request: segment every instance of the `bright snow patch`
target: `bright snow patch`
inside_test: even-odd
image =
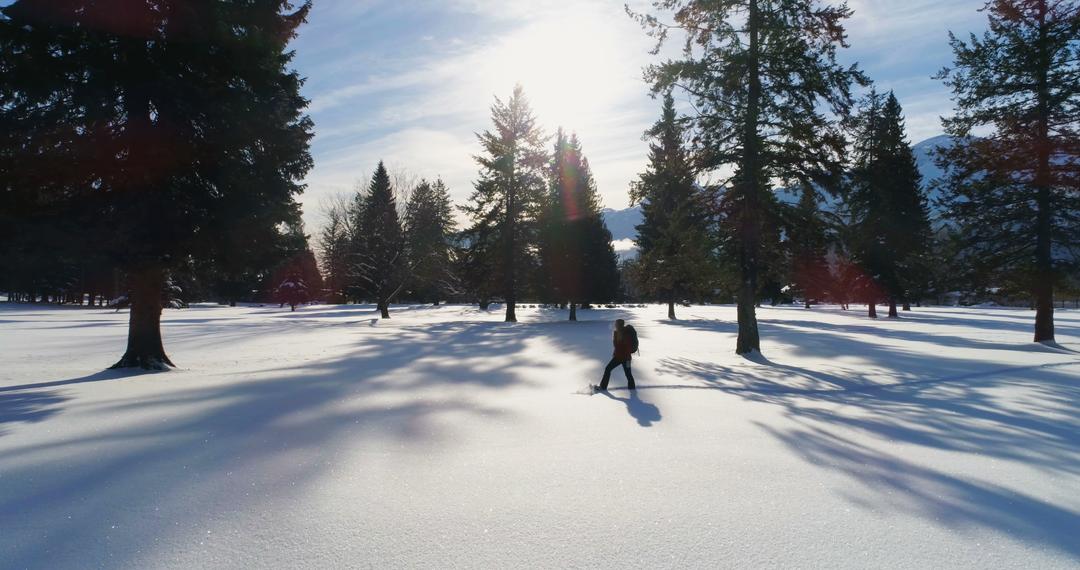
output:
[[[678,308],[681,321],[665,321],[666,308],[579,310],[579,323],[563,322],[565,312],[520,308],[520,325],[464,307],[397,307],[390,321],[379,321],[370,307],[194,307],[164,315],[165,346],[180,370],[161,374],[96,373],[120,356],[126,332],[125,313],[6,305],[0,309],[0,562],[4,568],[502,567],[741,567],[1076,568],[1080,556],[1080,354],[1080,312],[1057,313],[1059,347],[1031,344],[1032,312],[1000,309],[918,309],[899,320],[866,320],[861,310],[762,308],[763,356],[752,361],[735,356],[733,307]],[[631,396],[618,369],[609,394],[587,395],[610,352],[610,322],[620,316],[637,325],[643,349],[633,366],[640,390]]]

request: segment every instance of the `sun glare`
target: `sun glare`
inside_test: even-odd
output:
[[[504,96],[515,82],[521,84],[538,116],[548,125],[563,125],[570,129],[595,121],[598,114],[610,111],[610,105],[618,99],[621,85],[629,81],[637,81],[637,67],[627,69],[618,56],[619,45],[615,32],[597,15],[585,18],[578,12],[572,17],[555,17],[535,23],[505,37],[494,49],[496,53],[489,60],[485,76],[491,80],[494,93]]]

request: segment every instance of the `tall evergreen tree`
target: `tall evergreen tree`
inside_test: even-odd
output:
[[[945,130],[956,142],[942,151],[939,162],[950,173],[946,183],[951,195],[948,215],[959,225],[969,258],[983,264],[999,281],[1020,275],[1030,288],[1036,309],[1034,341],[1043,342],[1054,340],[1053,300],[1056,277],[1078,263],[1076,248],[1080,243],[1080,30],[1080,2],[1073,0],[995,0],[985,3],[990,27],[981,38],[972,35],[966,42],[950,34],[955,63],[938,74],[953,91],[956,113],[944,121]]]
[[[318,244],[319,259],[325,275],[326,301],[332,303],[347,303],[349,280],[349,262],[351,227],[348,203],[339,200],[327,205],[324,212],[326,221],[319,235]]]
[[[542,293],[552,301],[569,304],[569,320],[576,321],[577,305],[595,302],[610,302],[618,296],[619,281],[618,268],[611,235],[606,226],[601,213],[601,203],[591,171],[576,135],[567,136],[559,129],[553,151],[549,175],[549,191],[539,226],[540,281]]]
[[[698,151],[697,166],[704,171],[723,172],[724,167],[734,170],[722,199],[724,240],[739,270],[737,354],[745,354],[761,350],[755,307],[764,244],[778,205],[769,187],[772,181],[810,183],[833,187],[827,180],[841,175],[844,140],[837,124],[824,113],[824,109],[839,117],[847,114],[852,101],[850,85],[865,80],[855,67],[845,68],[836,63],[837,47],[846,46],[843,23],[852,12],[843,4],[832,6],[816,0],[654,0],[656,10],[671,13],[675,24],[666,24],[656,15],[637,14],[637,19],[658,42],[657,52],[673,27],[686,35],[681,58],[646,68],[646,78],[657,92],[679,87],[693,98],[698,113],[691,119]]]
[[[665,93],[661,118],[645,134],[651,141],[648,167],[631,186],[631,204],[641,204],[643,218],[635,240],[639,250],[636,272],[639,287],[644,294],[668,303],[668,319],[675,319],[675,303],[682,297],[706,290],[711,280],[711,246],[703,194],[695,183],[691,159],[684,145],[685,133],[678,120],[672,94]]]
[[[448,295],[457,291],[454,269],[454,249],[455,223],[448,189],[440,178],[433,183],[422,180],[410,195],[405,214],[405,247],[409,270],[409,283],[412,298],[437,304]]]
[[[794,288],[793,292],[803,298],[805,308],[810,309],[813,301],[820,301],[828,296],[831,279],[830,265],[827,260],[828,240],[827,223],[823,220],[819,205],[820,195],[813,185],[804,185],[801,189],[799,201],[790,213],[787,228],[786,248],[789,261],[790,281]]]
[[[0,9],[0,56],[5,86],[0,109],[7,132],[0,155],[11,157],[39,180],[17,180],[23,191],[40,191],[58,203],[79,205],[79,222],[96,247],[129,276],[131,307],[127,351],[115,366],[163,369],[170,364],[160,335],[161,298],[169,270],[194,257],[209,257],[224,228],[248,218],[273,226],[297,221],[299,209],[294,199],[312,162],[308,150],[312,122],[301,114],[306,102],[299,92],[302,80],[287,68],[293,55],[286,47],[311,5],[292,12],[288,0],[273,0],[234,6],[218,2],[193,3],[176,0],[135,0],[124,3],[120,18],[115,4],[78,0],[63,2],[20,0]],[[42,169],[38,167],[54,159],[65,168]]]
[[[389,304],[399,294],[405,283],[407,272],[404,237],[397,209],[396,199],[389,175],[382,161],[380,160],[366,193],[362,198],[358,214],[359,222],[355,226],[357,248],[352,253],[353,264],[352,269],[358,288],[374,300],[382,318],[390,318]]]
[[[486,274],[501,281],[496,288],[502,295],[506,304],[505,322],[516,322],[516,302],[518,293],[527,282],[527,277],[536,264],[537,220],[543,203],[548,157],[545,147],[545,138],[534,117],[522,88],[518,84],[507,103],[497,98],[491,109],[494,128],[477,136],[485,153],[475,158],[482,169],[469,204],[462,208],[472,221],[466,235],[473,236],[470,255],[471,265],[477,270],[491,270]],[[476,276],[480,281],[488,277]]]
[[[901,107],[893,93],[883,94],[871,91],[864,100],[855,124],[854,158],[847,204],[851,217],[851,250],[854,260],[877,286],[888,303],[890,317],[897,317],[897,302],[910,302],[910,292],[914,285],[929,279],[923,264],[931,238],[926,201],[916,160],[906,137]],[[870,316],[876,316],[875,304],[880,300],[870,298]]]

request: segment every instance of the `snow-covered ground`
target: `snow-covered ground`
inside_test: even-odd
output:
[[[760,311],[765,361],[735,357],[733,307],[680,307],[680,321],[666,322],[664,307],[581,311],[582,323],[564,322],[565,312],[521,308],[516,326],[469,307],[396,307],[391,321],[378,321],[371,307],[193,307],[164,315],[165,347],[180,369],[158,374],[100,372],[122,352],[127,314],[4,304],[0,309],[0,568],[509,567],[711,568],[733,567],[1080,568],[1080,352],[1080,311],[1057,312],[1060,349],[1030,344],[1032,312],[1002,309],[917,309],[900,320],[866,320],[862,308],[765,308]],[[628,394],[619,369],[609,395],[585,395],[610,352],[610,322],[622,316],[638,326],[643,347],[633,366],[640,390]]]

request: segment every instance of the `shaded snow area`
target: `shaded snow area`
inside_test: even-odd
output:
[[[384,567],[715,568],[723,567],[1076,568],[1080,565],[1080,353],[1080,311],[1058,311],[1059,349],[1031,343],[1033,312],[999,309],[917,309],[898,320],[866,320],[861,310],[762,308],[763,359],[747,360],[734,355],[734,307],[679,307],[679,321],[665,322],[666,307],[580,310],[581,323],[564,322],[565,312],[521,308],[517,325],[500,323],[501,314],[464,307],[394,307],[392,320],[378,321],[372,307],[195,307],[165,312],[165,346],[179,370],[155,374],[97,372],[120,357],[126,334],[126,313],[5,305],[0,312],[0,568],[295,568]],[[640,390],[631,396],[618,369],[609,394],[587,395],[610,353],[611,320],[626,317],[640,332],[642,352],[633,365]]]

